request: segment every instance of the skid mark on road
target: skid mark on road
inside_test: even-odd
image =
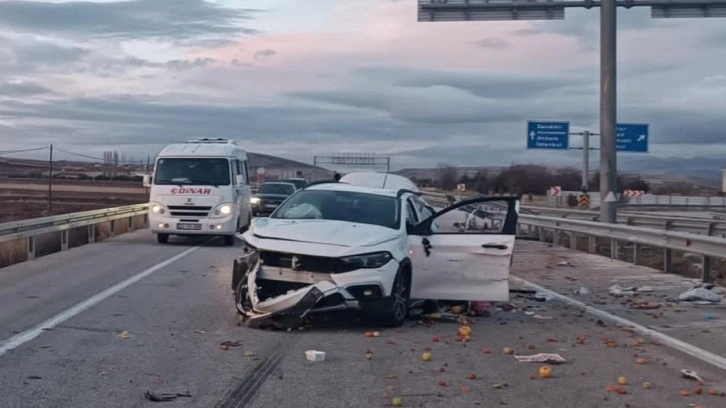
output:
[[[639,324],[608,312],[588,305],[584,303],[516,276],[510,275],[510,280],[516,282],[523,284],[537,290],[548,294],[554,298],[574,306],[580,307],[587,312],[600,318],[629,327],[642,335],[657,339],[661,343],[698,359],[722,370],[726,371],[726,358],[695,346]]]
[[[252,401],[266,380],[278,366],[282,358],[281,354],[274,354],[264,359],[241,379],[236,387],[219,403],[214,408],[242,408],[248,406]]]
[[[41,323],[33,328],[20,333],[4,341],[0,342],[0,357],[9,351],[14,349],[34,339],[46,331],[54,328],[71,318],[90,308],[156,272],[199,249],[201,247],[193,247],[182,252],[139,273],[87,299]]]

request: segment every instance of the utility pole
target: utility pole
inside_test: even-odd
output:
[[[49,167],[48,190],[48,216],[52,215],[52,194],[53,172],[53,146],[51,143],[50,147],[49,162]]]

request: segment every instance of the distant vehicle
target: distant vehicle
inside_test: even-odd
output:
[[[307,180],[302,178],[290,178],[286,179],[283,179],[279,181],[281,182],[290,183],[295,185],[296,189],[302,189],[306,187],[309,184]]]
[[[266,215],[270,214],[289,196],[294,193],[297,189],[294,184],[285,182],[266,182],[261,184],[256,194],[251,197],[250,202],[253,216]]]
[[[167,243],[170,235],[190,236],[195,235],[219,235],[223,237],[225,245],[233,245],[235,234],[247,228],[251,224],[250,189],[247,152],[233,141],[219,138],[214,139],[203,138],[166,146],[156,157],[154,176],[145,175],[143,182],[145,187],[150,187],[149,221],[152,233],[156,234],[159,243]]]
[[[295,192],[267,218],[258,219],[242,236],[243,247],[233,266],[232,281],[238,312],[250,327],[280,326],[310,314],[345,309],[359,310],[391,327],[401,326],[407,317],[412,300],[505,301],[509,299],[508,277],[514,249],[519,203],[516,197],[483,197],[461,202],[434,213],[415,192],[405,189],[385,189],[356,186],[341,182],[323,182]]]

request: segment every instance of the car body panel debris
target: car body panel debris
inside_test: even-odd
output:
[[[242,252],[234,262],[233,279],[237,309],[247,326],[284,328],[309,314],[347,309],[361,310],[394,328],[403,324],[413,299],[431,299],[453,301],[507,301],[509,297],[509,270],[512,262],[519,202],[515,197],[482,197],[461,202],[438,212],[412,191],[379,189],[332,182],[311,185],[294,193],[267,218],[256,219],[248,231],[239,236],[243,242]]]
[[[177,398],[184,397],[190,398],[193,396],[189,392],[181,393],[154,393],[147,390],[145,394],[145,398],[150,401],[155,402],[167,402],[176,400]]]

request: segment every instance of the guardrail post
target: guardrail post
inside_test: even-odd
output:
[[[610,239],[610,255],[611,259],[617,259],[619,258],[619,254],[618,241],[614,239]]]
[[[88,232],[88,243],[95,243],[96,241],[96,225],[92,224],[87,226]]]
[[[149,221],[148,214],[144,214],[143,216],[144,222],[144,227],[147,228],[149,227]]]
[[[69,249],[69,232],[71,232],[67,229],[61,231],[61,250],[64,251]]]
[[[673,273],[672,262],[673,254],[672,249],[664,248],[663,253],[664,273]],[[669,220],[665,224],[665,230],[668,231],[673,229],[673,221]]]
[[[708,256],[703,256],[703,266],[702,281],[705,283],[713,283],[712,268],[712,258]],[[713,236],[714,232],[716,228],[716,223],[709,223],[707,232],[707,236]]]
[[[36,258],[35,249],[35,238],[33,237],[28,237],[27,240],[27,259],[29,260],[33,260]]]
[[[127,218],[127,228],[128,226],[127,232],[129,232],[133,231],[133,216],[131,216]]]
[[[637,243],[634,243],[633,246],[633,264],[637,266],[639,264],[640,258],[641,245]]]
[[[539,241],[541,242],[545,242],[546,240],[546,232],[544,228],[542,227],[537,227],[539,237]]]
[[[115,220],[111,220],[110,223],[110,236],[115,236],[116,234],[116,222]]]
[[[591,253],[596,253],[597,251],[597,242],[596,237],[592,235],[588,235],[588,252]]]
[[[573,232],[568,233],[569,237],[570,244],[569,248],[575,250],[577,249],[576,240],[576,234]]]
[[[560,230],[556,229],[553,229],[553,246],[558,247],[556,246],[560,246]]]

